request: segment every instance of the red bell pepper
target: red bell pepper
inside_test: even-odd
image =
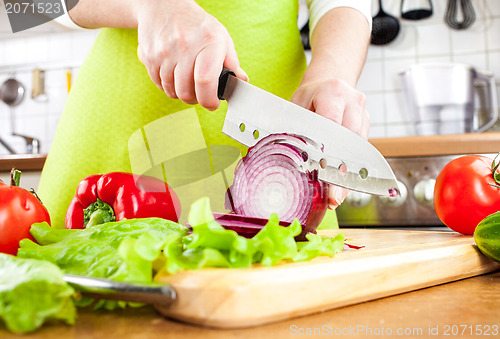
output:
[[[6,185],[0,181],[0,252],[16,255],[19,247],[19,241],[25,238],[34,240],[29,231],[32,224],[40,222],[48,222],[50,225],[50,217],[47,210],[38,199],[35,194],[23,188],[19,187],[20,171],[13,169],[11,173],[11,185]]]
[[[137,218],[159,217],[177,222],[181,211],[179,199],[173,190],[163,181],[154,177],[121,172],[114,172],[102,175],[98,174],[86,177],[78,184],[75,195],[70,204],[66,214],[65,225],[67,229],[81,229],[106,222]]]

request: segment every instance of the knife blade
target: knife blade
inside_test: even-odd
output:
[[[126,282],[120,282],[108,279],[99,278],[65,274],[62,278],[73,287],[84,295],[93,298],[136,302],[159,305],[165,306],[169,306],[177,299],[176,291],[171,286],[163,284],[142,284]]]
[[[305,173],[317,170],[319,180],[352,190],[376,195],[389,196],[396,196],[399,191],[395,175],[386,160],[378,150],[366,140],[355,133],[331,120],[261,89],[235,77],[233,72],[224,69],[219,79],[219,87],[218,91],[219,99],[228,101],[228,108],[223,127],[222,132],[237,141],[249,147],[254,145],[267,135],[281,133],[293,134],[309,138],[321,147],[300,147],[307,159],[302,166],[301,171]]]

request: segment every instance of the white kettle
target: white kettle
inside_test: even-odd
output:
[[[492,127],[498,119],[498,103],[494,76],[490,72],[480,71],[466,64],[450,63],[436,64],[414,64],[400,74],[402,82],[406,105],[409,111],[415,127],[416,135],[456,134],[483,132]],[[483,118],[475,104],[475,94],[483,95],[488,114]],[[480,84],[486,85],[487,91],[477,91]]]

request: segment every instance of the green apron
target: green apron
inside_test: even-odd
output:
[[[197,105],[193,107],[169,98],[152,83],[144,66],[137,58],[137,30],[104,28],[100,31],[94,45],[80,69],[73,85],[57,128],[55,137],[43,170],[38,192],[49,212],[54,227],[63,228],[66,211],[79,181],[90,174],[122,171],[155,174],[156,170],[148,171],[148,167],[161,168],[165,176],[165,165],[154,161],[154,149],[161,150],[161,157],[172,159],[183,158],[179,151],[191,150],[195,152],[205,148],[210,154],[211,146],[223,145],[239,151],[238,156],[245,155],[246,148],[225,135],[221,131],[227,106],[224,101],[218,110],[210,112]],[[306,65],[297,24],[298,0],[286,0],[218,1],[202,0],[197,2],[223,24],[231,35],[242,67],[248,73],[251,83],[284,98],[289,99],[299,83]],[[190,186],[191,195],[195,189],[197,198],[211,194],[210,185],[198,187],[189,184],[173,188],[179,195],[187,194],[184,188]],[[231,183],[231,169],[222,171],[224,184]],[[190,208],[181,198],[184,215]],[[212,171],[218,165],[211,162]],[[157,138],[156,145],[152,145],[152,139]],[[176,119],[167,119],[175,113]],[[198,184],[204,181],[194,177]],[[211,204],[222,205],[219,201]]]

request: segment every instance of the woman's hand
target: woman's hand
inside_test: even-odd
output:
[[[353,131],[366,139],[368,138],[369,124],[369,115],[366,109],[365,95],[341,80],[335,79],[306,82],[303,81],[292,97],[291,101],[301,106],[313,111],[334,121]],[[334,209],[343,202],[349,190],[333,185],[329,185],[329,208]]]
[[[368,138],[369,124],[369,115],[366,109],[366,98],[364,94],[343,81],[338,79],[330,79],[307,83],[302,82],[292,97],[291,101],[301,106],[313,111],[338,123],[358,134],[366,139]]]
[[[363,67],[370,39],[370,29],[369,24],[365,16],[357,10],[346,7],[338,7],[329,11],[321,17],[311,35],[312,58],[309,65],[297,90],[292,97],[291,101],[330,119],[353,131],[366,139],[368,138],[369,124],[369,115],[366,109],[365,95],[354,88]],[[346,197],[348,190],[330,184],[329,189],[329,207],[334,210]]]
[[[233,42],[227,30],[219,21],[204,10],[194,0],[173,0],[155,1],[148,0],[140,2],[137,14],[139,48],[138,53],[141,61],[146,67],[149,75],[153,82],[171,98],[177,98],[188,104],[198,104],[210,110],[214,110],[218,108],[220,102],[217,96],[218,78],[223,67],[230,69],[240,78],[247,81],[248,77],[240,66]]]

